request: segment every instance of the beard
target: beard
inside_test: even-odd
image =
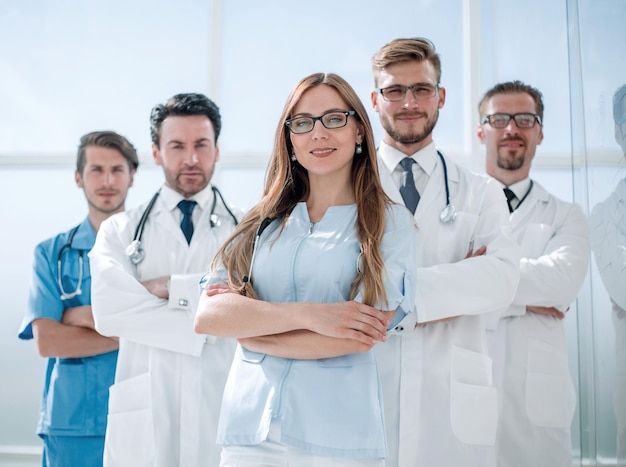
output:
[[[496,161],[498,168],[505,170],[514,171],[519,170],[524,164],[527,157],[528,147],[525,141],[520,138],[512,138],[515,140],[519,140],[523,142],[524,146],[518,150],[506,148],[498,148],[497,153],[497,159]]]
[[[438,109],[431,117],[427,119],[421,131],[417,130],[403,132],[396,128],[391,118],[385,116],[381,118],[381,123],[387,134],[395,141],[402,144],[407,144],[407,145],[419,143],[426,139],[432,132],[438,120],[439,111]],[[423,112],[414,115],[427,116],[427,113]]]

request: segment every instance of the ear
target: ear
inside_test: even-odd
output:
[[[84,187],[81,173],[79,171],[75,171],[75,180],[77,187],[82,188]]]
[[[372,106],[376,112],[379,112],[378,106],[378,102],[379,92],[378,92],[375,90],[373,90],[370,95],[371,99]]]
[[[443,87],[439,87],[438,90],[439,97],[438,108],[440,109],[444,107],[446,96],[446,89]]]
[[[162,160],[159,147],[155,144],[152,144],[152,153],[153,159],[157,165],[161,166],[162,164]]]
[[[364,131],[363,127],[360,123],[357,125],[356,144],[362,144],[364,136]]]
[[[477,136],[480,142],[483,144],[485,143],[485,133],[482,125],[480,123],[477,127]]]
[[[131,170],[130,172],[130,176],[129,187],[132,187],[134,182],[134,176],[136,172],[135,170]]]
[[[219,145],[218,147],[216,143],[215,150],[216,148],[215,155],[215,162],[219,161],[220,157],[220,152]]]
[[[537,145],[541,144],[541,143],[543,140],[544,136],[543,131],[543,127],[540,127],[539,138],[538,136],[538,141]]]

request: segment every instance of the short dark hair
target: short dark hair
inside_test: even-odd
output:
[[[76,171],[81,174],[86,164],[86,151],[87,147],[92,146],[108,148],[117,150],[125,159],[131,171],[136,171],[139,165],[139,163],[136,149],[128,139],[118,133],[111,131],[93,131],[82,136],[77,150]]]
[[[436,51],[435,46],[430,40],[422,37],[415,38],[401,38],[395,39],[385,45],[376,53],[372,59],[372,67],[374,74],[375,84],[377,87],[377,72],[387,67],[398,63],[414,61],[420,62],[427,61],[432,64],[436,72],[437,85],[441,79],[441,64],[439,55]]]
[[[624,113],[624,107],[622,104],[626,96],[626,83],[617,89],[613,97],[613,115],[615,123],[622,122],[625,116]]]
[[[158,147],[159,143],[161,127],[164,120],[169,116],[187,116],[204,115],[211,121],[215,135],[215,144],[220,134],[221,126],[221,118],[219,108],[214,102],[204,95],[199,93],[181,93],[175,95],[167,100],[164,104],[158,104],[152,110],[150,116],[150,130],[152,143]]]
[[[543,123],[544,106],[541,92],[536,88],[517,80],[499,83],[488,90],[481,99],[478,106],[479,115],[483,116],[483,108],[487,101],[492,97],[499,94],[506,94],[525,93],[530,95],[535,102],[536,112]]]

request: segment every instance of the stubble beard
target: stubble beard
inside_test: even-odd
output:
[[[427,120],[422,131],[416,132],[401,132],[394,127],[390,118],[386,117],[381,118],[381,123],[387,134],[395,141],[402,144],[409,145],[420,143],[430,136],[435,127],[438,120],[439,112],[438,109],[433,116]]]

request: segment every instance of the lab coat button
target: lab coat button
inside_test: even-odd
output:
[[[178,305],[181,306],[185,307],[188,306],[188,300],[183,298],[179,299]]]
[[[396,331],[400,332],[404,330],[404,327],[400,325],[399,325],[395,327],[395,331]]]

